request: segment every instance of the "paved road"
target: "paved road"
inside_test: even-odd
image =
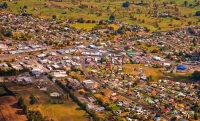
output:
[[[138,104],[144,108],[151,111],[155,113],[156,113],[160,112],[156,110],[151,108],[151,107],[148,106],[142,103],[137,100],[130,97],[122,93],[118,92],[116,92],[117,91],[111,88],[112,87],[107,86],[107,88],[115,92],[119,95],[120,95],[127,98],[128,99],[129,99],[134,102]],[[84,73],[86,76],[100,84],[103,84],[103,82],[96,78],[95,78],[88,73],[85,67],[85,61],[84,63],[85,59],[83,59],[81,63],[82,65],[82,69]],[[162,117],[166,120],[169,121],[171,120],[167,117],[163,115],[160,116]]]

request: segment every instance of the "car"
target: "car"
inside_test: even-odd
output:
[[[29,65],[31,64],[27,61],[26,61],[23,63]]]
[[[24,57],[25,60],[29,60],[29,57]]]

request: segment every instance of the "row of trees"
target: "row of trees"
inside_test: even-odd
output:
[[[4,29],[6,28],[0,27],[0,39],[3,40],[4,40],[4,37],[12,37],[12,31],[8,30]]]
[[[49,121],[49,118],[42,115],[40,111],[36,110],[29,110],[26,104],[25,103],[24,99],[21,97],[18,99],[18,105],[22,108],[24,112],[27,116],[29,121]],[[53,121],[52,118],[51,121]]]
[[[4,89],[6,93],[0,94],[0,96],[4,96],[8,95],[15,96],[14,92],[8,89],[7,86],[3,86]]]
[[[0,68],[0,76],[11,76],[18,75],[22,73],[29,71],[27,70],[29,69],[25,68],[21,70],[17,70],[13,68],[5,68],[7,69],[2,68],[4,69]]]
[[[5,2],[1,4],[0,7],[0,8],[5,9],[9,8],[8,7],[8,6],[6,2]]]

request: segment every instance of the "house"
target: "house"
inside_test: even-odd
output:
[[[70,58],[67,56],[62,57],[63,60],[68,60]]]
[[[83,80],[83,85],[87,88],[97,88],[97,83],[91,80],[85,80],[84,82]]]
[[[170,67],[172,65],[169,63],[163,63],[163,66],[166,67]]]
[[[93,49],[95,49],[98,48],[94,45],[89,45],[88,48]]]
[[[69,87],[70,86],[74,89],[80,89],[82,87],[79,81],[75,79],[69,78],[67,79],[69,83]]]
[[[121,114],[122,112],[122,110],[117,110],[116,112],[117,114]]]
[[[35,75],[39,75],[43,73],[43,72],[44,71],[39,68],[34,68],[31,70],[31,74]]]
[[[157,56],[154,56],[153,59],[157,61],[164,61],[166,60],[162,58]]]
[[[38,58],[42,58],[46,57],[46,54],[41,54],[37,55]]]
[[[56,92],[52,92],[51,94],[50,92],[50,97],[59,97],[60,95],[60,94]]]
[[[90,97],[88,97],[88,101],[91,101],[89,102],[94,103],[96,100],[94,98]]]
[[[53,71],[51,74],[52,76],[58,78],[67,77],[68,76],[65,71],[59,70],[55,70],[57,71]]]
[[[57,50],[56,52],[62,55],[67,53],[66,52],[66,51],[62,49],[61,50]]]
[[[27,83],[31,83],[32,82],[31,78],[25,77],[22,79]]]
[[[99,112],[105,110],[105,108],[103,107],[100,107],[92,109],[96,112]]]
[[[0,77],[0,83],[4,82],[3,78]]]
[[[59,69],[61,67],[59,65],[55,64],[51,66],[55,69]]]

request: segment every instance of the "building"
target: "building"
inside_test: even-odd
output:
[[[56,92],[52,92],[51,94],[50,92],[50,97],[59,97],[60,95],[60,94]]]
[[[157,56],[154,56],[153,59],[157,61],[166,61],[162,58]]]
[[[65,71],[61,70],[57,70],[53,72],[50,74],[54,77],[58,78],[67,77],[68,76]]]
[[[99,112],[105,110],[105,108],[103,107],[100,107],[92,109],[96,112]]]
[[[87,88],[97,88],[97,83],[91,80],[85,80],[84,82],[83,80],[83,85]]]
[[[31,70],[31,74],[35,75],[39,75],[43,73],[43,72],[44,71],[39,68],[34,68]]]

